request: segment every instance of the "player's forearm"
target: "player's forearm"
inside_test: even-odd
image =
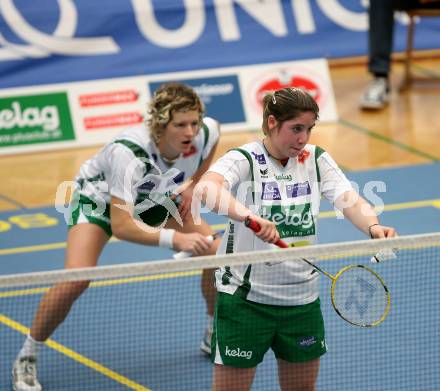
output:
[[[133,217],[133,207],[124,203],[121,199],[120,201],[112,202],[111,209],[111,226],[113,234],[119,239],[141,244],[156,246],[159,242],[159,234],[160,230],[149,226]]]
[[[352,193],[348,196],[351,197],[352,203],[348,202],[345,207],[342,208],[342,212],[347,219],[362,232],[369,236],[369,227],[374,224],[378,224],[379,222],[378,218],[374,209],[367,201],[357,194]]]
[[[208,172],[202,179],[196,187],[195,192],[196,196],[207,208],[216,213],[221,215],[225,215],[234,220],[239,221],[244,221],[252,212],[245,206],[234,198],[230,192],[224,187],[224,182],[220,174]]]
[[[245,206],[234,198],[228,190],[221,188],[221,196],[220,200],[225,200],[220,203],[220,210],[224,207],[226,208],[225,213],[228,217],[236,221],[243,222],[247,219],[246,218],[252,215],[251,211]]]
[[[136,220],[132,217],[129,217],[126,221],[122,222],[112,223],[112,230],[114,235],[119,239],[141,244],[154,246],[158,245],[159,241],[159,234],[160,230],[154,228],[147,225],[140,221]]]

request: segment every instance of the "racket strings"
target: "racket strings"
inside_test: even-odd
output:
[[[360,266],[352,266],[340,274],[335,281],[332,292],[332,301],[335,308],[342,317],[351,323],[362,326],[371,326],[381,321],[386,314],[388,310],[389,297],[387,289],[376,275],[367,269]]]

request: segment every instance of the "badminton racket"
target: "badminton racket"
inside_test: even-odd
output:
[[[361,327],[373,327],[382,323],[389,313],[391,302],[389,291],[383,279],[373,270],[363,265],[355,264],[345,266],[333,275],[319,267],[305,258],[299,258],[304,262],[311,266],[315,270],[321,273],[327,277],[332,281],[331,288],[331,302],[334,309],[339,316],[344,320],[353,325]],[[244,224],[256,233],[262,228],[255,220],[247,219]],[[284,249],[290,246],[280,239],[274,244]]]

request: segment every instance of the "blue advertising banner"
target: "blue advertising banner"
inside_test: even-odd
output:
[[[363,0],[122,0],[0,0],[0,88],[15,87],[154,74],[316,58],[334,58],[366,54],[367,11]],[[421,21],[416,33],[416,47],[420,49],[439,48],[440,19],[434,18]],[[395,50],[402,50],[404,41],[404,26],[397,23]]]
[[[228,76],[173,80],[174,81],[181,82],[193,87],[205,105],[206,109],[206,115],[214,118],[222,124],[246,122],[237,74]],[[164,80],[159,82],[149,83],[151,94],[163,83],[169,80]]]

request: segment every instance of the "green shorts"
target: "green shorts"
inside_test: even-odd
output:
[[[141,221],[148,225],[153,227],[161,224],[170,217],[169,213],[165,207],[161,205],[156,205],[139,214],[139,217]]]
[[[146,224],[153,227],[157,226],[168,220],[171,216],[169,212],[166,207],[160,204],[157,204],[141,212],[138,212],[139,214],[137,218]],[[145,200],[144,195],[138,197],[136,201],[136,205],[140,204]],[[175,200],[173,200],[174,204],[178,207],[179,203]]]
[[[71,203],[70,208],[70,220],[67,225],[69,229],[75,225],[82,223],[89,223],[98,225],[110,236],[112,236],[111,222],[110,217],[110,205],[104,202],[98,203],[88,197],[81,194],[78,199],[78,192],[74,196],[74,202]],[[150,226],[157,226],[166,220],[169,216],[169,214],[165,207],[161,205],[157,205],[143,212],[139,215],[140,219],[146,224]]]
[[[218,293],[217,297],[211,357],[213,363],[242,368],[251,368],[257,366],[262,360],[269,347],[273,350],[277,358],[290,362],[305,362],[318,358],[326,352],[324,325],[319,299],[311,303],[298,306],[285,306],[269,305],[252,302],[230,294]]]
[[[88,197],[75,193],[72,201],[70,205],[70,218],[68,222],[68,227],[69,229],[78,224],[87,223],[95,224],[102,228],[110,237],[112,234],[110,216],[110,205],[103,201],[98,203]]]

